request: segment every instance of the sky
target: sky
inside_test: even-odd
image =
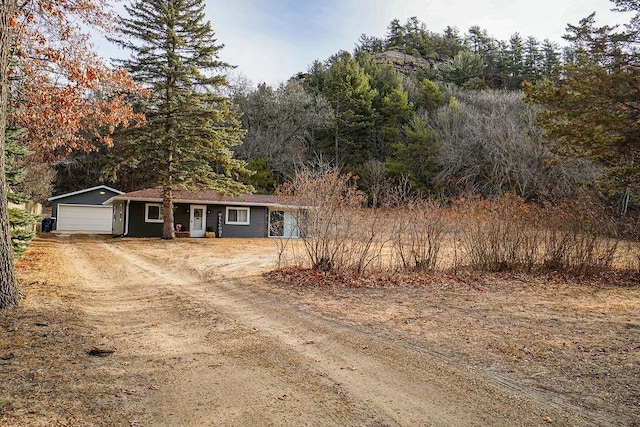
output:
[[[341,50],[353,51],[361,34],[384,37],[390,22],[397,17],[403,25],[408,18],[415,16],[431,31],[440,33],[448,26],[457,27],[462,35],[472,26],[477,25],[499,40],[506,40],[517,31],[523,37],[533,36],[540,40],[548,39],[562,45],[567,23],[575,24],[595,11],[598,25],[623,23],[628,20],[623,14],[610,11],[614,3],[606,0],[346,0],[206,0],[206,18],[211,21],[218,42],[225,45],[219,52],[220,59],[237,67],[230,73],[232,78],[246,78],[254,85],[264,82],[272,86],[277,86],[299,72],[305,72],[315,60],[323,61]],[[99,54],[105,58],[126,57],[127,53],[117,49],[104,40],[96,40],[95,44]]]

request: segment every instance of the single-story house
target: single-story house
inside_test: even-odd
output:
[[[231,196],[208,190],[201,191],[173,190],[174,223],[181,236],[196,237],[205,237],[206,232],[215,233],[215,237],[298,237],[300,233],[297,224],[296,216],[301,208],[289,202],[293,199],[270,195],[260,195],[252,194],[237,196]],[[117,236],[142,237],[161,237],[163,224],[162,188],[155,187],[113,196],[103,204],[113,206],[112,235]]]
[[[102,204],[114,196],[123,194],[123,192],[104,185],[101,185],[52,197],[48,199],[52,204],[52,209],[51,214],[54,221],[52,230],[56,230],[60,232],[81,232],[101,234],[110,234],[112,231],[112,224],[113,210],[112,206]]]

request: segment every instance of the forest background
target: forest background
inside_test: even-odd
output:
[[[417,18],[391,21],[384,37],[362,35],[352,52],[340,51],[275,88],[262,83],[256,88],[242,79],[229,86],[222,71],[231,67],[216,58],[219,49],[209,22],[204,22],[204,3],[196,0],[166,4],[147,0],[126,8],[131,18],[119,20],[120,44],[138,54],[136,59],[115,61],[127,71],[90,65],[101,63],[77,47],[87,40],[67,14],[82,11],[85,23],[107,29],[109,17],[92,3],[83,4],[83,9],[57,9],[52,2],[35,2],[21,8],[21,22],[8,13],[3,24],[17,36],[11,60],[3,50],[3,64],[20,63],[20,75],[9,74],[11,100],[5,152],[11,195],[42,202],[49,196],[105,183],[126,191],[162,184],[165,218],[172,218],[171,192],[176,186],[205,184],[221,191],[270,193],[316,164],[329,164],[349,177],[366,197],[366,205],[375,207],[400,188],[403,194],[449,201],[468,195],[486,197],[511,193],[524,201],[556,201],[589,189],[602,201],[626,212],[639,181],[638,54],[640,4],[633,0],[615,0],[615,11],[636,13],[626,26],[597,26],[594,14],[567,28],[568,48],[515,33],[507,40],[497,40],[477,26],[463,34],[449,26],[441,33],[431,31]],[[173,222],[165,220],[166,238],[173,237]],[[22,226],[13,217],[14,232]]]
[[[247,131],[243,144],[235,148],[235,157],[246,160],[254,175],[236,177],[264,193],[273,192],[277,185],[292,179],[296,171],[319,160],[336,164],[360,177],[358,185],[374,199],[385,183],[407,179],[411,188],[424,194],[450,197],[470,193],[486,195],[512,192],[526,199],[572,195],[584,184],[593,184],[602,173],[601,165],[575,155],[561,155],[536,122],[536,113],[541,107],[523,100],[522,82],[535,83],[559,78],[560,67],[580,61],[580,46],[574,44],[561,49],[557,43],[514,34],[509,40],[495,40],[484,29],[473,27],[463,34],[450,26],[442,33],[431,32],[415,17],[406,22],[392,21],[384,37],[362,35],[353,52],[338,52],[326,60],[314,62],[306,72],[295,75],[277,88],[262,84],[256,88],[242,78],[232,84],[229,94],[240,112],[243,126]],[[50,179],[39,179],[37,173],[28,173],[40,182],[53,182],[51,187],[31,197],[42,200],[48,196],[106,183],[126,192],[149,186],[144,170],[123,170],[115,180],[109,180],[103,173],[119,143],[116,134],[114,147],[91,152],[75,151],[38,171],[51,173]],[[575,38],[581,27],[569,27],[568,39]],[[27,179],[23,189],[34,188]]]

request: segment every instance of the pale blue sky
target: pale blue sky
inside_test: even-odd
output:
[[[431,31],[440,32],[447,26],[457,27],[462,34],[471,26],[478,25],[496,38],[506,41],[512,33],[518,32],[523,36],[533,35],[540,40],[547,38],[561,44],[567,23],[576,23],[596,10],[598,24],[613,24],[627,21],[622,14],[609,12],[614,3],[604,0],[364,0],[206,0],[207,18],[211,21],[219,42],[226,46],[220,52],[221,59],[237,67],[234,73],[242,74],[256,84],[263,82],[273,85],[283,82],[296,73],[305,71],[315,59],[324,60],[340,50],[352,51],[361,33],[382,38],[391,19],[398,18],[403,24],[408,17],[417,16]],[[96,41],[96,47],[101,55],[107,58],[124,55],[103,41]]]

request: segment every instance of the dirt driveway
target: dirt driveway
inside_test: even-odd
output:
[[[308,288],[266,281],[261,274],[275,266],[275,242],[264,239],[180,239],[170,242],[147,239],[105,239],[77,236],[38,238],[19,266],[26,297],[20,309],[0,314],[0,425],[211,426],[391,426],[640,425],[640,291],[638,287],[582,286],[549,282],[533,285],[514,278],[469,284],[458,282],[414,287]]]

